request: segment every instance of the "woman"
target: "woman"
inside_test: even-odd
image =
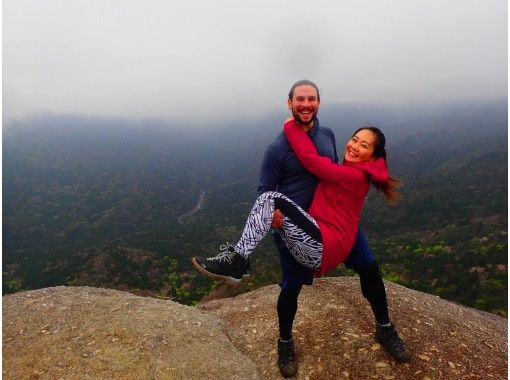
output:
[[[213,258],[193,257],[192,262],[197,269],[208,276],[238,283],[244,277],[249,276],[249,256],[256,246],[270,230],[275,216],[275,210],[280,210],[283,215],[283,224],[277,229],[289,250],[298,262],[311,270],[317,275],[321,275],[334,268],[346,259],[354,242],[364,201],[371,184],[381,191],[391,203],[399,196],[395,190],[398,182],[388,175],[386,163],[385,136],[377,127],[362,127],[356,131],[346,145],[344,155],[344,163],[340,165],[333,162],[328,158],[319,156],[314,145],[307,135],[291,118],[284,125],[285,136],[301,164],[319,180],[310,209],[306,212],[287,197],[277,192],[267,192],[260,195],[251,211],[240,239],[235,246],[228,244],[221,247],[222,252]]]

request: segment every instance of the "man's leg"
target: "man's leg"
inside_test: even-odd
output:
[[[292,335],[292,327],[297,310],[298,296],[301,290],[301,287],[293,289],[282,289],[278,297],[277,308],[279,327],[279,333],[280,337],[278,341],[278,363],[281,373],[284,377],[291,377],[295,375],[298,367],[295,355],[294,345]]]
[[[292,328],[295,317],[297,311],[298,301],[298,297],[301,290],[301,287],[293,289],[281,289],[281,291],[278,298],[277,307],[279,326],[280,339],[283,341],[288,341],[292,340]]]
[[[277,308],[279,328],[279,337],[277,342],[278,356],[278,365],[283,376],[286,377],[291,377],[296,374],[298,367],[297,359],[294,350],[294,343],[292,335],[292,328],[297,311],[298,303],[298,297],[304,284],[309,285],[313,284],[313,275],[311,271],[298,263],[290,252],[279,234],[275,232],[273,235],[278,251],[282,274],[280,285],[281,291],[278,299]]]
[[[361,230],[358,230],[358,234],[352,250],[348,258],[345,262],[346,267],[353,269],[360,275],[360,283],[363,295],[369,302],[376,321],[376,332],[375,336],[376,340],[384,346],[393,358],[400,361],[408,361],[410,358],[410,352],[402,341],[389,317],[387,298],[384,283],[378,265],[369,248],[368,243]]]

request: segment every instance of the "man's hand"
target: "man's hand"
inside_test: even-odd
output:
[[[273,229],[278,229],[282,227],[283,223],[283,215],[279,209],[275,209],[273,216],[271,227]]]

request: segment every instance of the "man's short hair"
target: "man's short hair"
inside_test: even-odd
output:
[[[289,92],[288,97],[289,95],[289,100],[292,100],[295,88],[300,86],[307,85],[314,87],[317,93],[317,97],[319,101],[320,99],[320,93],[319,89],[315,83],[309,80],[305,79],[303,80],[297,81],[297,82],[293,84]]]

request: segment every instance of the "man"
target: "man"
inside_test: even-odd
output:
[[[389,318],[385,290],[378,266],[360,229],[352,251],[344,264],[359,274],[363,296],[369,301],[376,320],[376,340],[387,349],[391,356],[400,361],[410,360],[410,353],[400,338]],[[297,364],[292,336],[292,327],[297,310],[297,299],[303,285],[310,285],[314,281],[312,272],[298,263],[288,250],[278,233],[273,236],[278,249],[282,271],[281,288],[277,304],[277,311],[279,324],[278,355],[278,364],[283,377],[291,377],[297,373]],[[259,194],[269,191],[277,191],[287,196],[305,210],[309,208],[318,180],[300,164],[282,132],[268,147],[261,166]],[[317,116],[320,104],[320,95],[317,87],[312,81],[302,80],[297,82],[291,87],[288,98],[288,107],[297,124],[309,135],[320,154],[338,162],[334,134],[330,129],[320,125]],[[225,247],[225,251],[213,258],[194,258],[194,265],[201,271],[216,278],[237,282],[245,276],[249,276],[249,261],[236,254],[231,247]]]
[[[359,230],[355,244],[348,258],[344,264],[359,273],[363,295],[370,303],[376,319],[376,338],[396,360],[407,361],[410,357],[410,353],[401,340],[389,319],[385,288],[380,274],[378,265],[371,252],[363,233]],[[282,133],[276,139],[267,149],[262,164],[258,193],[277,190],[287,196],[306,210],[311,203],[317,180],[300,165]],[[312,284],[313,277],[310,271],[298,264],[289,252],[279,234],[273,234],[279,252],[282,272],[281,290],[277,305],[280,334],[278,342],[278,363],[283,376],[290,377],[296,373],[297,368],[292,337],[292,327],[297,309],[297,299],[303,284]],[[320,104],[320,95],[317,86],[311,81],[303,80],[295,83],[290,90],[288,100],[288,107],[297,123],[307,132],[317,148],[320,155],[329,157],[338,163],[334,134],[331,130],[320,125],[317,116]]]

